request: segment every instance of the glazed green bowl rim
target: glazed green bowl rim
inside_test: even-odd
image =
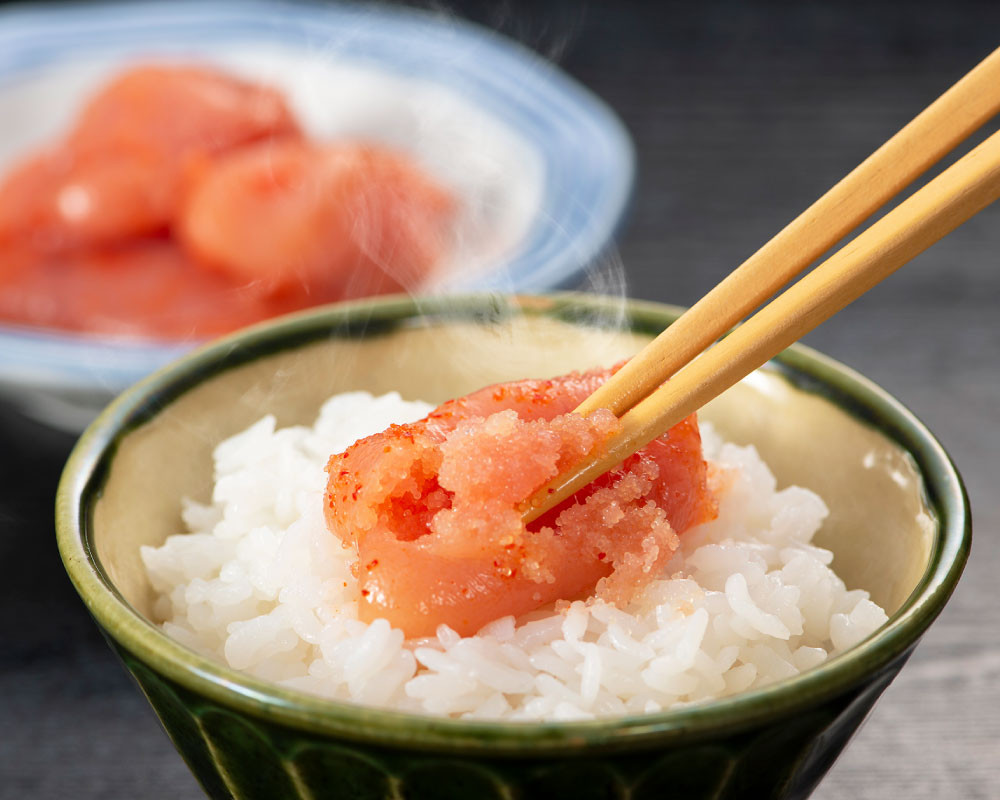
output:
[[[536,723],[457,720],[360,706],[326,699],[252,677],[198,654],[173,640],[131,606],[116,589],[92,545],[92,511],[120,440],[182,394],[207,378],[267,355],[332,337],[355,337],[385,332],[415,321],[471,321],[514,315],[541,315],[585,325],[620,319],[621,299],[565,292],[532,296],[480,294],[422,298],[391,296],[333,305],[262,323],[209,344],[154,373],[118,397],[81,436],[68,461],[58,487],[56,507],[57,542],[67,572],[96,621],[120,647],[192,693],[244,713],[316,735],[438,752],[501,754],[527,756],[598,749],[607,751],[725,736],[813,706],[865,683],[908,653],[948,601],[967,559],[972,536],[967,494],[957,470],[941,445],[910,411],[875,384],[840,363],[798,344],[771,362],[794,386],[821,394],[852,415],[873,425],[911,454],[925,482],[926,502],[938,518],[927,569],[911,595],[882,628],[858,645],[801,675],[727,698],[656,713],[590,721]],[[676,306],[628,300],[626,327],[637,333],[656,334],[683,311]]]

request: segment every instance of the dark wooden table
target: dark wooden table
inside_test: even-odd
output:
[[[550,57],[605,99],[624,119],[637,143],[640,178],[630,221],[618,249],[630,296],[689,304],[1000,42],[1000,4],[934,3],[687,4],[593,3],[445,3],[448,7],[512,36]],[[805,340],[871,377],[916,411],[947,447],[967,480],[977,534],[972,557],[956,596],[816,794],[822,800],[873,798],[1000,798],[1000,465],[1000,321],[1000,208],[989,209]],[[61,569],[53,540],[52,499],[59,472],[72,441],[0,410],[0,798],[198,798],[201,793],[140,695],[104,644]]]

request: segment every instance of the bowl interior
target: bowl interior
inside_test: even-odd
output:
[[[643,334],[585,327],[544,316],[520,316],[487,326],[461,321],[406,322],[385,332],[358,337],[333,335],[295,344],[290,336],[278,344],[287,347],[201,379],[174,400],[146,409],[152,418],[121,436],[93,512],[92,543],[101,565],[127,603],[151,620],[153,593],[139,557],[140,545],[159,545],[169,535],[181,532],[181,497],[207,501],[212,487],[212,449],[221,441],[271,412],[279,425],[312,424],[322,402],[335,392],[361,389],[379,393],[395,390],[407,398],[438,402],[494,382],[525,377],[545,377],[598,365],[609,365],[636,352],[649,338]],[[924,576],[932,550],[935,522],[925,502],[921,479],[909,454],[876,429],[857,420],[825,396],[798,389],[773,365],[754,374],[702,411],[728,440],[754,444],[775,472],[780,486],[798,484],[819,492],[832,512],[816,542],[835,552],[834,566],[850,588],[864,588],[891,614],[900,608]]]

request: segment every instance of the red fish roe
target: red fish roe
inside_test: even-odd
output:
[[[167,239],[149,238],[80,252],[42,257],[24,248],[0,248],[0,318],[29,325],[43,325],[66,330],[77,330],[129,338],[147,338],[151,335],[173,340],[219,335],[267,316],[287,312],[295,307],[257,296],[231,281],[199,267],[175,243]]]
[[[265,318],[325,302],[419,288],[452,248],[457,201],[405,155],[377,145],[348,141],[321,144],[307,141],[280,92],[203,66],[142,65],[116,75],[87,102],[62,140],[25,158],[0,179],[0,319],[20,324],[119,336],[176,339],[217,335]]]
[[[0,185],[0,243],[19,241],[50,252],[112,243],[127,237],[165,232],[176,209],[188,171],[205,159],[239,146],[271,138],[299,137],[299,128],[279,92],[243,81],[209,68],[181,66],[140,66],[121,73],[84,106],[73,129],[62,143],[23,162]]]
[[[448,248],[455,207],[452,197],[405,157],[386,148],[352,143],[325,145],[288,141],[249,148],[207,168],[204,175],[191,178],[191,189],[177,224],[183,244],[207,265],[243,283],[255,282],[264,292],[274,293],[308,287],[317,300],[354,297],[416,288]]]
[[[446,403],[417,423],[393,426],[330,458],[326,510],[328,528],[348,545],[357,547],[360,617],[367,621],[383,616],[411,637],[431,635],[442,622],[466,636],[498,617],[521,614],[558,599],[572,599],[593,591],[613,602],[624,603],[665,565],[678,545],[677,533],[715,516],[715,502],[706,485],[706,472],[696,420],[692,416],[526,528],[521,521],[517,505],[568,465],[603,445],[621,424],[607,410],[584,418],[567,413],[611,374],[604,370],[547,380],[530,380],[494,386]]]

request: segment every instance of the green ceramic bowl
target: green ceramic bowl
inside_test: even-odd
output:
[[[211,451],[218,442],[271,411],[282,425],[312,421],[323,399],[339,390],[364,389],[438,401],[498,380],[551,375],[617,360],[631,354],[676,317],[678,309],[649,303],[613,301],[577,294],[524,298],[481,296],[423,300],[388,298],[341,305],[264,324],[208,346],[154,375],[121,396],[84,434],[68,463],[57,495],[58,542],[67,570],[89,609],[157,712],[173,742],[213,798],[662,798],[803,798],[813,789],[943,607],[959,578],[970,544],[968,504],[958,473],[931,434],[900,404],[851,370],[802,347],[792,349],[703,410],[730,440],[754,442],[784,484],[795,482],[820,492],[833,511],[818,541],[834,551],[838,570],[850,588],[866,588],[891,616],[887,625],[855,648],[798,677],[724,700],[670,712],[583,723],[517,724],[448,720],[334,703],[254,679],[192,652],[164,635],[151,620],[152,593],[139,558],[140,544],[156,545],[180,527],[180,497],[207,498],[211,485]]]

